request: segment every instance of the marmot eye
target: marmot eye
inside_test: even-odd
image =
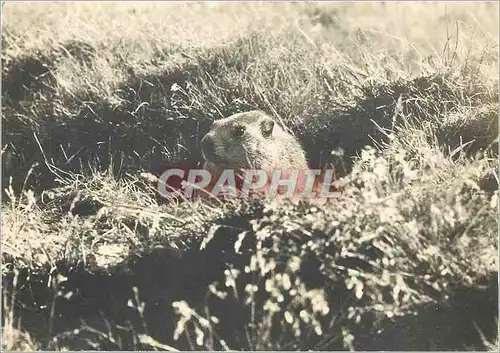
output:
[[[243,135],[245,132],[245,127],[240,125],[233,127],[233,131],[232,131],[234,136],[239,137],[243,136]]]

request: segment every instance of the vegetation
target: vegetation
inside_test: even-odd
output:
[[[3,3],[2,54],[2,301],[3,348],[9,350],[87,349],[232,350],[498,350],[498,3],[143,3],[79,3]],[[235,200],[214,206],[198,201],[163,201],[140,173],[160,174],[169,165],[195,166],[202,161],[199,142],[213,120],[250,109],[261,109],[279,120],[303,142],[311,167],[334,163],[342,196],[338,202],[326,205],[279,203],[267,200]]]

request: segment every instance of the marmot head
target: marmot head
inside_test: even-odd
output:
[[[274,135],[282,129],[280,128],[271,117],[260,111],[255,110],[236,114],[229,117],[215,121],[210,131],[205,135],[201,141],[202,152],[203,156],[207,162],[214,164],[228,165],[233,167],[246,168],[258,167],[267,149],[271,146],[274,139]]]

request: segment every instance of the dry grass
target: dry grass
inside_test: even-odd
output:
[[[488,349],[497,337],[492,308],[497,297],[498,101],[498,3],[229,3],[78,3],[3,3],[2,52],[2,248],[4,338],[5,349],[131,349],[176,347],[186,349],[364,349],[376,346],[380,349]],[[195,165],[201,161],[199,141],[214,119],[257,107],[276,117],[302,141],[311,165],[333,162],[338,166],[345,195],[344,202],[324,208],[238,201],[216,207],[190,202],[164,204],[139,177],[141,171],[159,173],[169,164]],[[216,283],[224,301],[206,294]],[[308,264],[299,271],[293,265],[297,258]],[[282,284],[286,277],[297,279],[290,286]],[[330,153],[340,148],[344,153],[339,159]],[[270,271],[258,272],[256,262]],[[250,283],[261,290],[252,295]],[[415,339],[410,332],[423,332]]]

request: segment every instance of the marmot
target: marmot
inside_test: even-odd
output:
[[[265,193],[269,191],[271,178],[276,169],[281,170],[281,179],[288,179],[291,170],[299,172],[292,200],[298,200],[294,197],[306,189],[307,178],[306,174],[309,169],[304,150],[298,140],[275,122],[271,117],[260,111],[255,110],[236,114],[229,117],[215,121],[211,129],[201,140],[202,154],[205,160],[202,169],[210,171],[211,183],[203,190],[192,190],[195,198],[208,196],[217,181],[224,170],[229,170],[237,173],[246,170],[260,170],[266,172],[268,178],[267,183],[262,189],[249,191],[253,194]],[[317,192],[322,185],[324,175],[315,178],[312,192]],[[158,182],[158,178],[152,179],[148,172],[140,176],[150,183]],[[284,194],[289,190],[286,186],[279,186],[277,194]],[[243,179],[237,177],[236,184],[237,189],[241,190]],[[180,188],[180,183],[173,188]]]
[[[274,168],[293,169],[307,169],[308,167],[304,150],[297,139],[278,125],[271,117],[260,111],[255,110],[247,112],[238,113],[226,118],[215,121],[211,129],[201,140],[202,153],[207,166],[223,166],[245,169],[260,169],[269,171]]]
[[[211,129],[201,140],[202,153],[205,160],[203,168],[210,171],[214,174],[218,174],[225,169],[241,170],[246,169],[255,169],[264,170],[268,175],[269,181],[274,169],[279,169],[286,174],[287,170],[305,171],[309,169],[304,150],[299,141],[291,134],[287,132],[269,116],[262,111],[254,110],[235,114],[229,117],[215,121]],[[301,184],[300,179],[295,190],[299,190]]]

